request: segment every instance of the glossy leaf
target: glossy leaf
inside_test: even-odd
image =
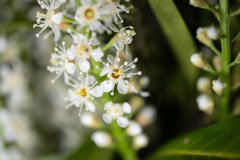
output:
[[[240,160],[240,118],[237,118],[225,121],[200,129],[188,134],[183,135],[171,141],[161,148],[150,160]]]
[[[95,145],[89,137],[82,146],[74,153],[65,160],[111,160],[113,153],[110,149],[100,148]]]
[[[167,39],[178,60],[180,66],[182,71],[189,83],[193,85],[197,74],[196,73],[197,69],[190,63],[190,56],[197,51],[192,37],[182,17],[174,3],[173,0],[148,0],[149,3]]]

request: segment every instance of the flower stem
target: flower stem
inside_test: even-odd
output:
[[[136,153],[136,151],[130,146],[128,142],[130,141],[126,140],[127,136],[126,138],[124,131],[117,125],[116,121],[111,122],[112,134],[116,143],[115,144],[115,148],[119,153],[122,156],[123,160],[138,160]]]
[[[240,6],[239,9],[238,9],[230,14],[229,13],[229,17],[233,17],[234,16],[240,14]]]
[[[230,83],[230,69],[228,65],[230,62],[230,33],[229,24],[230,26],[229,17],[229,1],[227,0],[220,0],[220,22],[221,36],[224,38],[221,38],[222,62],[222,80],[226,83],[226,87],[223,94],[222,95],[220,106],[220,120],[223,120],[227,118],[228,113],[228,109],[230,98],[230,90],[231,92]]]
[[[109,48],[114,46],[114,41],[111,39],[106,45],[102,47],[102,51],[104,51],[108,49]]]
[[[221,56],[221,52],[217,49],[213,43],[212,41],[211,43],[206,46],[210,47],[217,55]]]

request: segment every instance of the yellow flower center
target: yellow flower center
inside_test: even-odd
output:
[[[113,69],[114,73],[112,73],[112,77],[115,79],[117,79],[123,74],[123,70],[119,69]]]
[[[86,18],[90,20],[90,19],[94,18],[95,14],[93,10],[94,9],[90,9],[90,8],[86,10],[84,14]]]

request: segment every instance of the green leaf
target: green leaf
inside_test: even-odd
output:
[[[89,137],[82,146],[74,153],[65,160],[111,160],[113,153],[111,150],[103,148],[100,148],[95,145]]]
[[[161,148],[150,160],[209,160],[240,160],[240,118],[236,118],[218,123],[212,125],[181,136],[171,141]]]
[[[195,79],[197,75],[196,73],[197,69],[191,64],[190,60],[190,56],[194,53],[196,52],[196,47],[192,37],[182,17],[173,1],[174,0],[148,0],[149,3],[159,23],[162,28],[165,35],[173,51],[174,51],[179,63],[182,72],[185,76],[189,83],[193,85],[195,81]]]

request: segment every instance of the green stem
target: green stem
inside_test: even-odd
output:
[[[237,63],[238,62],[234,61],[227,66],[231,67],[237,64]]]
[[[240,36],[240,31],[231,41],[231,43],[238,39]]]
[[[62,22],[66,22],[74,24],[79,24],[79,23],[72,19],[68,18],[64,16],[63,15]]]
[[[136,151],[127,143],[130,141],[126,140],[127,136],[126,138],[124,131],[117,125],[116,121],[113,121],[111,124],[112,130],[112,134],[116,143],[115,148],[120,154],[122,156],[123,160],[138,160],[136,153]]]
[[[235,91],[240,88],[240,82],[236,83],[233,87],[232,85],[231,91]]]
[[[210,10],[210,11],[219,13],[219,10],[208,4],[205,8],[206,9]]]
[[[102,47],[102,51],[104,51],[113,46],[114,46],[114,41],[111,39],[106,45]]]
[[[213,43],[212,41],[211,43],[207,45],[209,47],[217,54],[220,56],[221,56],[221,52],[217,49]]]
[[[222,96],[220,106],[220,120],[223,120],[227,118],[228,113],[228,109],[230,98],[230,90],[231,92],[230,83],[230,69],[228,66],[228,65],[230,62],[230,33],[229,24],[230,26],[229,18],[229,14],[228,16],[229,10],[229,1],[227,0],[220,0],[220,20],[221,36],[225,38],[222,38],[221,40],[222,54],[222,80],[226,83],[226,87]]]
[[[238,9],[230,14],[229,13],[229,17],[233,17],[234,16],[240,14],[240,6],[239,9]]]
[[[80,0],[75,0],[75,5],[76,3],[77,8],[79,8],[81,4],[80,5]]]

